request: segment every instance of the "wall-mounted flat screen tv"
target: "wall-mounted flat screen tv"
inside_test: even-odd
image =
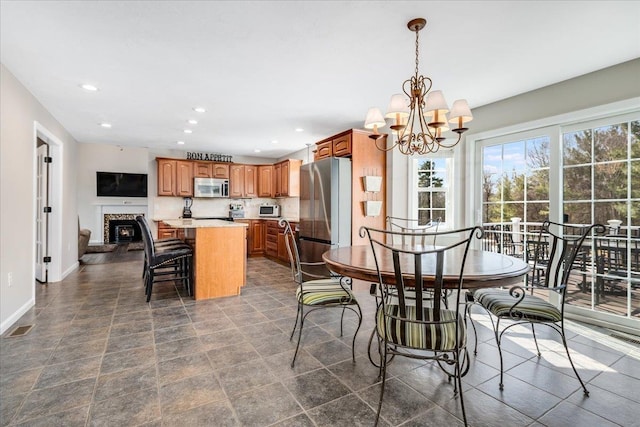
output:
[[[128,173],[108,172],[101,172],[96,172],[97,192],[97,196],[106,197],[147,197],[147,174]]]

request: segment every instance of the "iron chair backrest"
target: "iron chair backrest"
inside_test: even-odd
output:
[[[420,220],[397,217],[387,216],[385,221],[387,230],[404,233],[405,232],[412,233],[409,235],[399,235],[391,237],[397,239],[396,243],[407,244],[420,244],[425,245],[428,243],[434,246],[436,234],[433,234],[433,240],[427,242],[426,237],[426,233],[437,233],[441,220],[441,218],[429,219],[424,226],[419,225]]]
[[[383,308],[392,301],[399,306],[399,314],[401,318],[406,317],[406,307],[415,305],[418,323],[440,323],[439,314],[442,304],[447,304],[439,298],[433,298],[433,311],[436,317],[431,321],[422,318],[423,312],[423,302],[428,301],[431,294],[440,295],[445,290],[452,290],[455,298],[459,298],[463,283],[463,271],[470,245],[474,237],[482,239],[483,232],[481,227],[473,227],[436,233],[426,233],[422,231],[404,232],[377,229],[364,226],[360,228],[360,237],[368,237],[378,273],[378,279],[382,300]],[[399,240],[410,241],[417,240],[423,235],[430,237],[449,236],[445,239],[458,239],[453,243],[441,246],[416,244],[395,244],[386,242],[395,242]],[[445,254],[458,262],[459,270],[454,288],[450,280],[445,286],[443,271]],[[394,276],[393,280],[383,279],[381,272],[381,262],[392,260]],[[433,282],[431,286],[425,287],[423,274],[427,265],[433,273]],[[455,304],[457,315],[459,311],[459,304]]]
[[[583,263],[580,267],[584,272],[588,262],[587,258],[588,254],[584,251],[584,243],[591,236],[605,232],[605,227],[599,224],[587,225],[577,225],[561,224],[545,220],[538,234],[537,242],[540,247],[544,241],[548,241],[548,261],[543,266],[545,270],[544,281],[540,286],[551,289],[559,293],[561,297],[560,303],[564,307],[564,300],[569,280],[577,262]],[[541,257],[534,257],[534,263],[533,268],[535,269]]]
[[[295,282],[301,285],[308,280],[327,278],[331,276],[317,274],[308,270],[315,267],[314,272],[324,265],[325,269],[327,265],[323,262],[305,262],[301,261],[300,254],[296,240],[295,234],[288,220],[284,219],[280,219],[278,223],[280,227],[284,227],[284,234],[285,244],[288,254],[293,278]]]

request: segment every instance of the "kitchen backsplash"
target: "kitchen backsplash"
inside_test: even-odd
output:
[[[199,217],[218,216],[225,217],[229,215],[230,204],[240,204],[244,206],[245,217],[250,218],[258,218],[259,206],[266,203],[280,205],[280,212],[282,217],[297,219],[299,216],[299,198],[295,197],[273,199],[269,198],[235,199],[228,198],[220,199],[210,199],[194,198],[191,208],[193,217]],[[184,199],[175,197],[155,197],[154,201],[153,218],[157,220],[164,219],[175,219],[181,217],[184,204]]]

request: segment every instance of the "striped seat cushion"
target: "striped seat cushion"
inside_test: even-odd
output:
[[[559,309],[550,303],[538,297],[526,294],[522,301],[513,308],[513,313],[516,318],[522,317],[525,319],[539,321],[556,322],[560,321],[562,317]],[[510,295],[508,290],[498,289],[481,289],[474,292],[474,299],[486,309],[493,314],[499,317],[512,317],[510,311],[517,299]]]
[[[305,282],[297,287],[296,294],[298,301],[305,305],[349,304],[355,304],[356,300],[354,296],[349,290],[345,290],[340,284],[339,279],[319,279]]]
[[[406,347],[427,350],[450,351],[455,350],[456,334],[455,311],[447,310],[440,310],[440,321],[449,323],[426,324],[416,323],[416,306],[407,306],[407,319],[400,319],[390,316],[399,316],[399,305],[387,305],[386,310],[389,315],[385,316],[381,306],[377,312],[377,328],[379,336],[390,342]],[[463,317],[458,316],[458,345],[460,349],[466,345],[466,329]],[[434,310],[431,308],[423,308],[423,321],[434,321]]]

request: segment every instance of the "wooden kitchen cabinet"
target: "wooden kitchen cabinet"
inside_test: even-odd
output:
[[[248,198],[257,197],[258,191],[258,167],[255,165],[230,165],[230,172],[229,197],[234,198]]]
[[[288,159],[274,165],[274,181],[275,191],[274,193],[275,197],[299,197],[300,193],[300,168],[302,164],[302,160],[292,159]]]
[[[157,172],[158,184],[157,188],[158,196],[168,196],[193,197],[193,162],[171,159],[157,158]]]
[[[194,178],[198,177],[199,178],[213,178],[213,164],[206,162],[194,162],[193,169],[193,174]]]
[[[244,193],[244,165],[230,165],[229,190],[229,198],[239,198],[243,197]]]
[[[314,161],[330,157],[347,157],[352,155],[352,139],[351,134],[341,134],[316,143],[316,150],[314,153]]]
[[[212,165],[212,178],[223,179],[229,179],[230,177],[230,165],[228,164],[214,163]]]
[[[264,254],[269,257],[276,259],[285,263],[290,263],[288,252],[286,246],[286,241],[284,233],[284,227],[280,227],[277,220],[269,220],[265,221],[265,247]],[[291,221],[290,225],[294,231],[297,227],[297,223]]]
[[[175,178],[176,174],[176,160],[166,159],[157,159],[157,192],[158,196],[175,196],[175,188],[176,182]]]
[[[178,160],[176,163],[176,196],[185,197],[193,197],[193,162],[189,161],[182,161]]]
[[[157,235],[157,239],[170,238],[175,238],[184,239],[184,229],[179,229],[171,227],[160,220],[157,225],[158,230]]]
[[[315,152],[314,153],[314,161],[316,161],[324,158],[328,158],[332,156],[333,154],[333,146],[332,141],[327,141],[322,143],[318,143],[316,147],[317,147]]]
[[[274,165],[262,165],[258,167],[258,197],[274,197]]]
[[[258,181],[259,177],[258,172],[258,166],[254,165],[244,165],[244,197],[258,197]]]
[[[265,251],[265,234],[264,229],[265,225],[263,220],[251,220],[249,226],[248,232],[251,237],[248,243],[248,255],[263,255]]]

